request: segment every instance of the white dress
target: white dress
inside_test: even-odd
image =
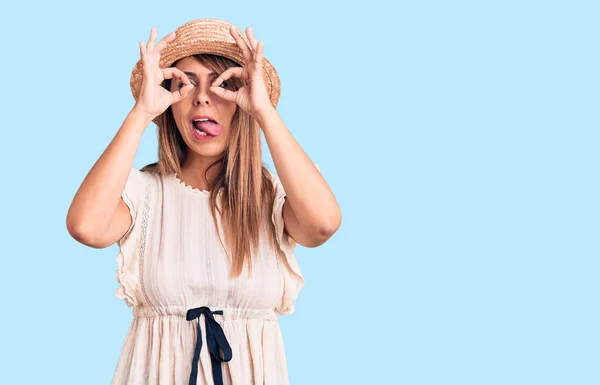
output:
[[[282,212],[285,192],[277,174],[272,174],[276,197],[271,219],[275,225],[286,258],[281,258],[270,248],[266,235],[261,237],[259,255],[253,261],[253,277],[248,277],[246,264],[241,277],[229,279],[230,262],[218,239],[209,207],[209,192],[188,187],[173,174],[164,177],[132,168],[122,195],[134,220],[131,226],[119,243],[117,279],[120,285],[114,294],[132,308],[133,318],[123,344],[111,385],[285,385],[289,384],[286,358],[278,316],[294,312],[294,301],[305,282],[293,251],[296,244],[285,232]],[[217,346],[211,349],[216,353],[211,357],[209,344],[221,342],[222,358]],[[201,333],[199,342],[198,327]]]

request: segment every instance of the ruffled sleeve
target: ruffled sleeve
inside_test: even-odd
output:
[[[286,314],[290,314],[294,312],[294,303],[298,295],[304,284],[304,279],[296,258],[294,251],[297,244],[285,231],[283,215],[283,205],[285,201],[286,193],[278,175],[271,173],[275,192],[275,198],[272,216],[272,222],[274,223],[278,241],[280,242],[283,251],[285,255],[282,266],[284,283],[284,291],[281,303],[276,309],[281,315]],[[315,165],[320,172],[319,166],[315,164]]]
[[[132,166],[126,184],[121,196],[126,205],[128,206],[132,220],[130,227],[119,242],[121,242],[129,236],[135,224],[141,206],[143,202],[145,186],[145,178],[144,173],[133,167]]]
[[[145,173],[133,167],[132,166],[126,184],[121,196],[128,207],[132,220],[131,224],[124,236],[117,242],[119,248],[119,252],[116,257],[118,267],[116,271],[116,276],[119,286],[115,292],[116,297],[124,300],[129,308],[137,304],[137,296],[136,296],[138,277],[138,267],[139,249],[141,238],[141,220],[144,203],[147,179]]]

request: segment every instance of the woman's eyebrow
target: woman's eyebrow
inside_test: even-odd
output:
[[[190,77],[196,78],[197,80],[198,76],[196,74],[196,73],[189,71],[184,71],[184,73]],[[212,72],[208,75],[209,79],[211,77],[215,77],[219,75],[215,72]]]

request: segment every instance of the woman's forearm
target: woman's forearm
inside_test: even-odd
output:
[[[287,128],[276,110],[272,109],[258,117],[257,120],[264,133],[277,173],[286,193],[289,202],[297,219],[307,234],[330,234],[336,231],[341,222],[341,212],[334,195],[320,172]]]

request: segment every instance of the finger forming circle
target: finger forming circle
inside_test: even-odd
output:
[[[230,67],[219,75],[211,85],[214,86],[218,86],[223,82],[235,76],[236,77],[241,77],[244,68],[242,67]]]

